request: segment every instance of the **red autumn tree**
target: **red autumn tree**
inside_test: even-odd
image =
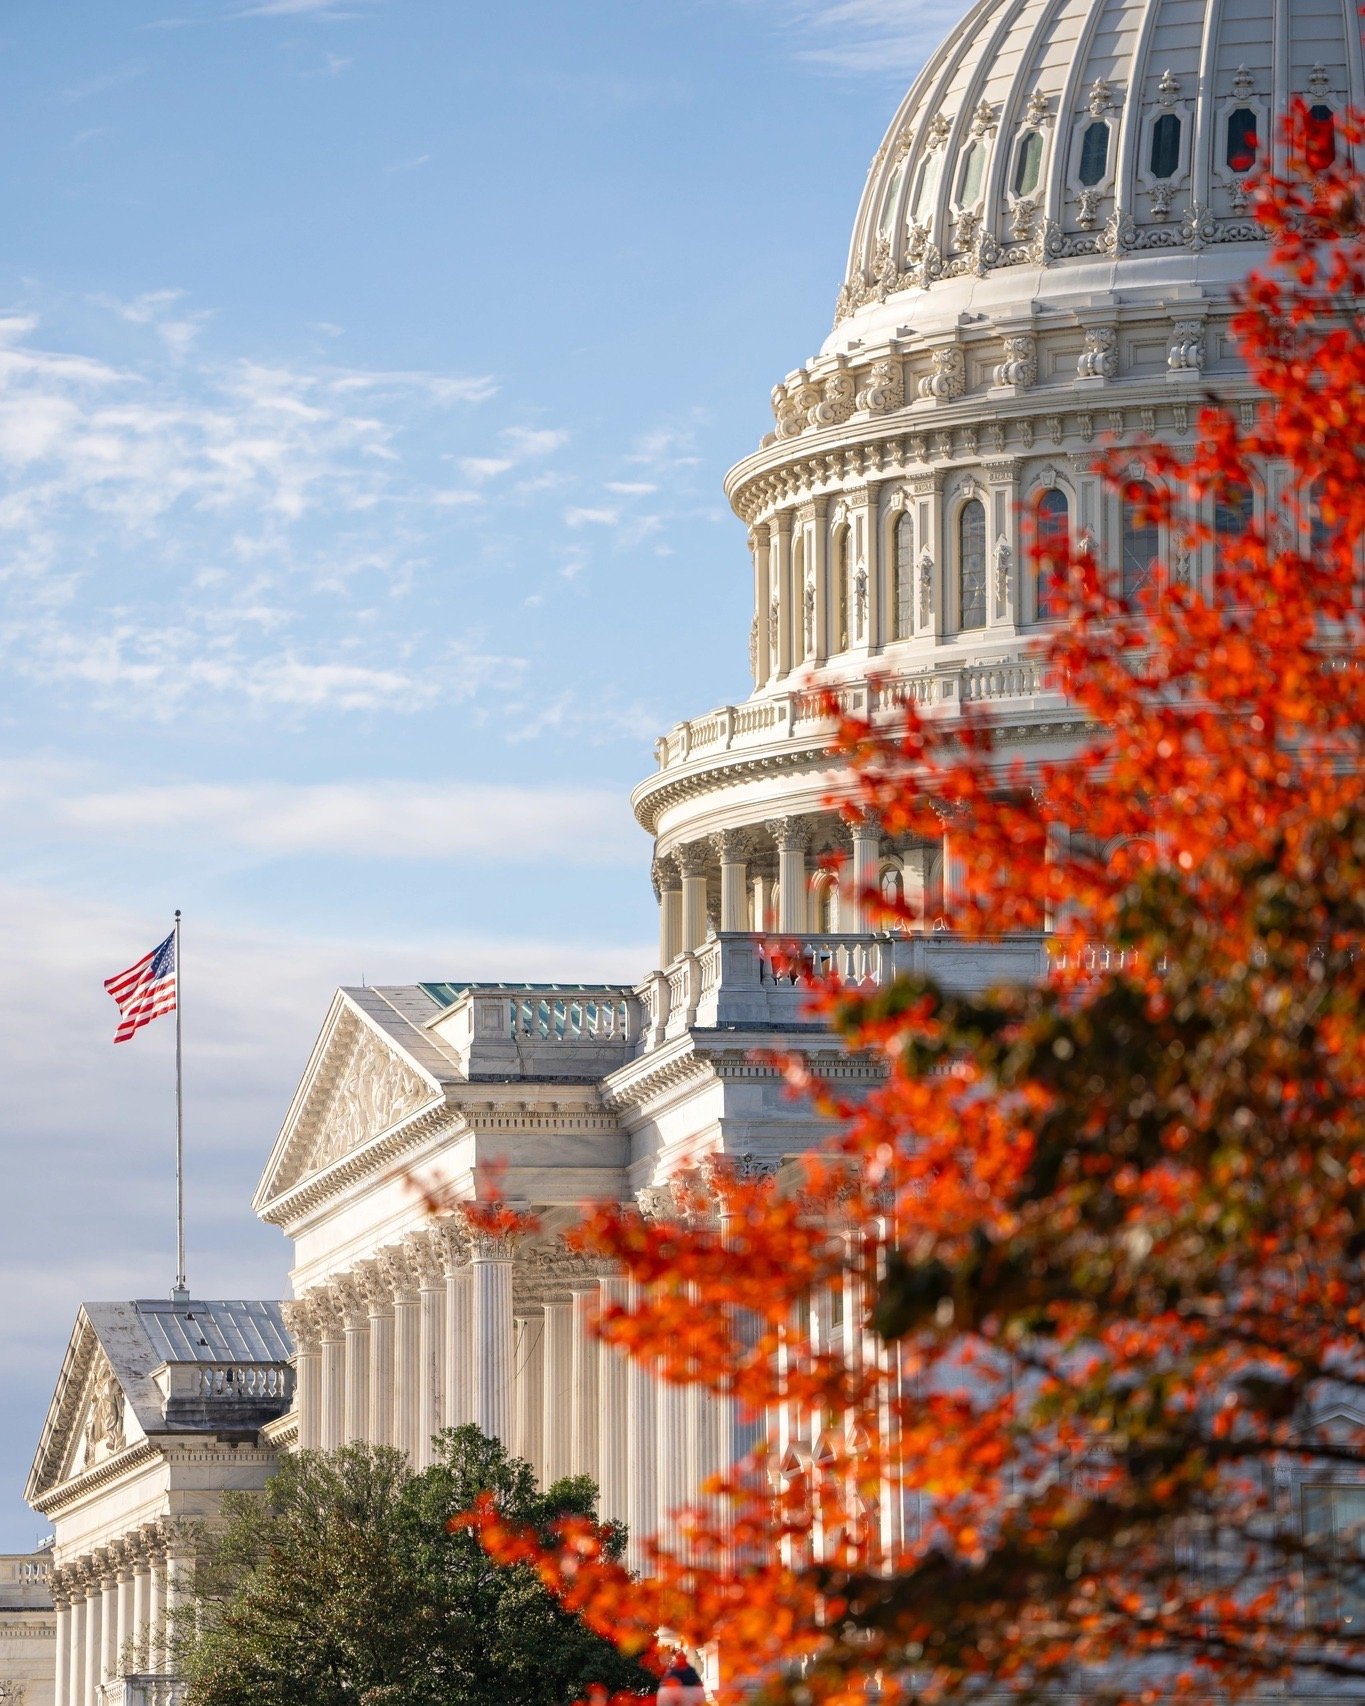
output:
[[[680,1183],[680,1217],[663,1231],[613,1207],[590,1215],[581,1237],[642,1283],[642,1306],[603,1321],[603,1334],[674,1381],[700,1381],[775,1425],[761,1452],[723,1477],[638,1581],[598,1555],[592,1529],[570,1526],[550,1555],[482,1513],[484,1543],[500,1558],[537,1556],[546,1579],[598,1628],[641,1651],[663,1625],[697,1646],[717,1641],[727,1676],[768,1702],[969,1701],[992,1689],[1013,1697],[1135,1701],[1235,1694],[1287,1679],[1365,1693],[1365,1347],[1365,958],[1365,680],[1360,649],[1365,522],[1365,187],[1300,109],[1290,121],[1298,165],[1256,195],[1272,256],[1244,288],[1234,335],[1264,400],[1250,424],[1207,408],[1192,451],[1147,450],[1144,483],[1109,467],[1131,499],[1150,498],[1168,548],[1150,587],[1129,608],[1085,545],[1038,539],[1033,551],[1068,619],[1042,649],[1053,677],[1089,719],[1073,756],[1025,772],[1002,757],[983,714],[936,721],[910,706],[895,729],[844,720],[838,737],[854,778],[848,813],[876,813],[890,834],[937,835],[948,815],[965,873],[951,928],[982,936],[1050,930],[1050,972],[1040,986],[965,998],[921,982],[862,989],[813,980],[810,999],[851,1048],[885,1063],[880,1088],[852,1106],[787,1060],[788,1077],[836,1119],[838,1136],[790,1178]],[[1241,501],[1271,461],[1289,469],[1284,497],[1254,526]],[[1170,571],[1214,547],[1217,568],[1209,585]],[[1218,539],[1195,519],[1216,504],[1242,521]],[[783,1456],[784,1429],[796,1424],[818,1452]],[[883,928],[910,924],[872,893]]]

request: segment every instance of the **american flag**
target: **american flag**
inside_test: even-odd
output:
[[[137,1030],[155,1018],[175,1011],[177,992],[175,934],[174,930],[161,943],[126,970],[106,980],[104,986],[119,1007],[121,1018],[114,1037],[115,1044],[129,1040]]]

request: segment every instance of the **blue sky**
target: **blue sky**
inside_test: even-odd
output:
[[[655,931],[646,842],[626,804],[663,727],[745,693],[750,584],[743,531],[722,500],[722,473],[767,430],[769,388],[826,333],[865,167],[911,74],[959,8],[894,0],[506,0],[495,6],[446,0],[10,0],[0,24],[0,807],[0,974],[8,988],[0,1046],[8,1172],[1,1247],[0,1547],[26,1547],[43,1529],[19,1495],[79,1300],[164,1293],[172,1279],[170,1021],[117,1049],[102,980],[152,945],[184,908],[191,1285],[202,1295],[280,1295],[288,1247],[249,1214],[252,1188],[336,982],[482,977],[637,978],[649,965]]]

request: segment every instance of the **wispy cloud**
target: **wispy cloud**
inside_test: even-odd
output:
[[[67,104],[78,104],[142,76],[146,74],[147,66],[141,62],[122,65],[97,74],[63,89],[60,96]]]
[[[176,312],[176,305],[184,299],[185,291],[167,288],[143,293],[126,303],[106,297],[97,297],[96,301],[109,308],[128,323],[153,327],[168,349],[177,357],[186,355],[210,317],[208,311]]]
[[[391,173],[400,173],[415,170],[429,163],[433,157],[429,152],[386,166],[385,171]]]
[[[795,27],[798,57],[847,72],[900,81],[919,69],[947,29],[962,16],[960,0],[777,0],[773,8],[788,33]]]
[[[570,506],[565,510],[564,517],[565,525],[572,529],[588,526],[615,527],[620,520],[620,512],[616,508],[583,506]]]

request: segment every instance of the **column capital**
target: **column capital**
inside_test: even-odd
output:
[[[376,1258],[391,1289],[394,1305],[416,1301],[418,1289],[418,1276],[409,1251],[402,1243],[388,1246],[381,1250]]]
[[[306,1300],[310,1305],[316,1322],[320,1341],[336,1340],[344,1330],[341,1310],[333,1285],[329,1284],[311,1288],[306,1295]]]
[[[404,1242],[410,1265],[421,1291],[443,1290],[445,1281],[445,1264],[440,1240],[434,1226],[408,1235]]]
[[[368,1293],[362,1277],[357,1270],[337,1276],[333,1283],[335,1300],[345,1331],[352,1332],[363,1329],[367,1326],[369,1316]]]
[[[675,857],[678,868],[684,879],[705,876],[709,862],[710,846],[707,839],[684,844],[676,849]]]
[[[751,835],[746,829],[731,829],[718,830],[710,838],[711,848],[721,863],[739,863],[746,859],[751,849]]]
[[[471,1262],[475,1264],[508,1263],[513,1262],[517,1241],[516,1236],[499,1233],[476,1227],[470,1227]]]
[[[450,1215],[440,1219],[432,1230],[433,1246],[438,1253],[444,1277],[449,1278],[457,1272],[467,1270],[470,1261],[471,1251],[471,1237],[469,1227],[461,1215]]]
[[[381,1317],[391,1312],[393,1301],[393,1288],[384,1266],[377,1258],[358,1263],[354,1271],[358,1283],[363,1289],[369,1318]]]
[[[771,538],[785,537],[790,535],[793,523],[793,512],[789,509],[779,509],[772,514],[767,523]]]
[[[321,1341],[321,1327],[314,1300],[308,1297],[283,1300],[281,1307],[281,1313],[298,1353],[309,1354],[319,1350]]]
[[[883,822],[876,812],[866,808],[860,808],[858,817],[844,820],[851,838],[855,841],[880,840],[883,833]]]
[[[781,852],[803,851],[809,846],[814,830],[814,820],[801,816],[784,816],[765,821],[764,828]]]

